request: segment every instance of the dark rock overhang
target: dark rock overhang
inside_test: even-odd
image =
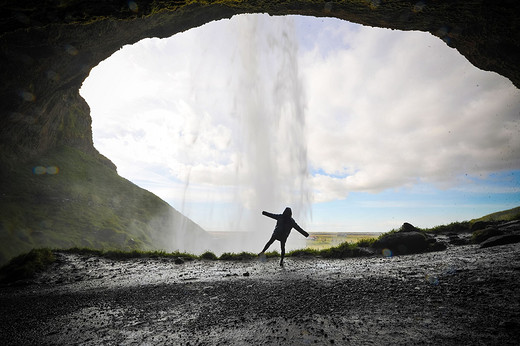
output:
[[[486,1],[394,1],[390,0],[338,1],[171,1],[164,0],[142,1],[100,0],[96,1],[60,0],[46,2],[44,6],[34,1],[7,0],[1,2],[0,35],[0,72],[2,76],[0,91],[1,153],[37,153],[61,144],[72,145],[88,152],[93,150],[88,107],[79,96],[78,90],[92,68],[126,44],[131,44],[148,37],[167,37],[212,21],[243,13],[268,13],[272,15],[296,14],[320,17],[334,17],[365,25],[403,30],[418,30],[432,33],[465,56],[472,64],[481,69],[496,72],[510,79],[516,87],[520,87],[520,33],[517,16],[520,11],[520,3],[506,0]],[[75,110],[73,120],[70,115],[71,109]]]

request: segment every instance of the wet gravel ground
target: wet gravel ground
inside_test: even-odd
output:
[[[118,262],[101,258],[59,253],[57,264],[28,285],[0,287],[0,340],[3,345],[233,345],[457,345],[517,345],[520,338],[520,243],[483,249],[473,245],[449,247],[446,251],[388,258],[377,257],[339,260],[288,258],[284,269],[278,267],[278,260],[233,262],[199,260],[176,264],[173,259],[137,259]]]

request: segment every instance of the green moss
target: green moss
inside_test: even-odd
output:
[[[487,215],[477,219],[471,220],[472,224],[479,221],[488,222],[505,221],[509,221],[520,220],[520,206],[511,209],[498,212]]]
[[[258,255],[249,252],[233,253],[232,253],[227,252],[222,254],[219,258],[219,260],[234,260],[232,261],[239,260],[250,260],[258,257],[256,256]]]
[[[85,248],[81,248],[76,247],[68,249],[60,250],[65,253],[70,253],[82,255],[87,256],[96,256],[101,257],[103,253],[103,251],[97,249]]]
[[[352,244],[345,242],[335,247],[330,248],[319,251],[319,255],[325,258],[332,258],[339,259],[343,258],[356,257],[360,256],[359,249],[356,244]]]
[[[371,247],[372,245],[376,240],[376,238],[364,238],[359,240],[355,243],[357,247]]]
[[[303,249],[299,249],[288,252],[287,255],[289,257],[314,257],[318,256],[320,251],[318,250],[307,248]]]
[[[175,251],[174,252],[158,251],[148,251],[134,250],[130,251],[118,250],[102,250],[87,248],[76,248],[72,248],[64,250],[60,250],[60,252],[77,254],[88,257],[100,257],[107,258],[113,260],[125,260],[139,258],[182,258],[186,260],[192,260],[200,258],[195,255],[187,253]]]
[[[167,203],[145,190],[122,178],[105,161],[74,148],[63,146],[14,168],[10,175],[10,184],[2,191],[4,195],[0,202],[0,264],[20,253],[28,251],[32,248],[46,247],[53,248],[92,247],[101,249],[138,250],[154,250],[161,242],[153,238],[172,231],[171,227],[172,209]]]
[[[442,234],[453,233],[462,233],[469,232],[471,229],[471,223],[467,221],[463,221],[465,222],[454,222],[447,225],[442,225],[427,229],[423,229],[425,230],[423,231],[430,232],[437,234],[444,233]]]
[[[7,282],[12,282],[20,280],[25,280],[32,279],[38,273],[43,271],[51,265],[55,261],[55,257],[51,250],[47,249],[33,249],[28,253],[20,255],[14,258],[6,265],[0,269],[0,281]]]
[[[478,244],[494,236],[502,235],[504,233],[503,232],[495,228],[489,227],[491,228],[487,228],[480,230],[474,231],[472,234],[471,238],[471,242],[475,244]]]

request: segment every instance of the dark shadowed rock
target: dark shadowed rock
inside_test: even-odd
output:
[[[514,220],[512,221],[504,222],[497,226],[498,229],[504,232],[520,232],[520,220]]]
[[[450,244],[458,246],[463,245],[467,245],[469,244],[469,240],[465,238],[462,238],[455,234],[451,235],[449,235],[449,242]]]
[[[393,233],[384,236],[380,239],[373,243],[373,247],[377,249],[389,249],[395,254],[407,254],[424,252],[429,247],[429,243],[427,237],[422,233],[415,231],[408,231],[404,232],[403,231],[399,232]]]
[[[476,231],[472,233],[472,239],[473,243],[481,243],[486,240],[492,237],[498,236],[504,234],[503,231],[493,227],[487,227],[487,228],[479,230]]]
[[[406,222],[401,226],[400,231],[403,232],[415,232],[419,230],[414,226],[409,223]]]
[[[473,232],[487,228],[489,224],[489,222],[482,221],[478,221],[474,223],[473,223],[471,227],[471,231]]]
[[[443,242],[436,241],[429,245],[428,251],[443,251],[447,249],[447,245]]]
[[[516,243],[520,242],[520,234],[508,234],[504,235],[500,235],[492,237],[482,242],[480,246],[482,248],[484,248],[496,246],[509,244]]]
[[[428,235],[409,223],[404,223],[398,232],[390,233],[375,241],[372,247],[378,250],[387,249],[391,250],[393,254],[399,255],[402,254],[409,254],[433,251],[441,251],[446,249],[446,244],[439,242],[433,237]]]

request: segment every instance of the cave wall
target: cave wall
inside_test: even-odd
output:
[[[520,7],[516,1],[276,1],[189,1],[126,1],[56,1],[45,7],[34,8],[29,1],[3,1],[0,43],[0,71],[2,78],[0,89],[1,153],[4,158],[17,158],[37,155],[61,144],[73,145],[85,151],[94,153],[88,107],[77,93],[90,70],[124,45],[134,43],[146,37],[169,37],[179,32],[240,13],[266,12],[274,15],[293,14],[334,17],[366,25],[397,29],[426,31],[438,36],[461,53],[476,66],[485,70],[495,71],[509,78],[516,86],[520,88],[520,37],[519,22],[516,16]],[[74,114],[74,119],[66,119],[68,114]]]

